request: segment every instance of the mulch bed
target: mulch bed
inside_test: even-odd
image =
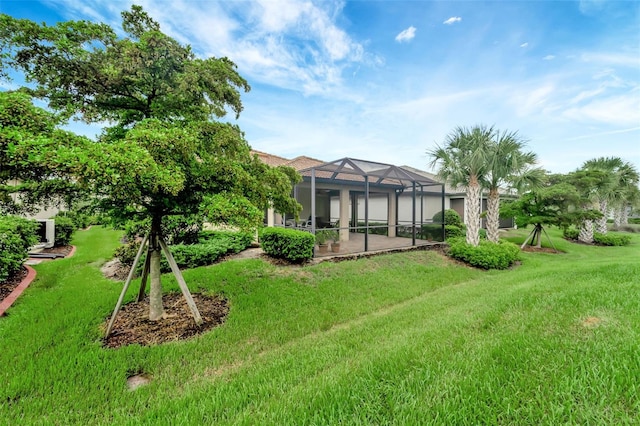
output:
[[[546,247],[539,247],[526,245],[522,250],[526,252],[543,253],[559,254],[562,253],[560,250],[556,250],[552,248]]]
[[[28,272],[26,268],[22,267],[19,271],[11,276],[6,280],[0,283],[0,303],[21,283],[23,279],[27,276]]]
[[[71,252],[74,246],[68,245],[65,246],[61,246],[57,247],[47,248],[41,250],[40,253],[61,254],[65,256],[68,256]]]
[[[134,302],[124,305],[118,314],[110,335],[103,342],[104,347],[115,348],[132,344],[138,344],[144,346],[155,345],[167,342],[186,339],[203,333],[215,327],[224,323],[229,311],[229,304],[227,300],[217,295],[212,296],[196,293],[192,295],[204,322],[199,327],[195,324],[192,314],[181,293],[170,293],[163,296],[163,304],[168,318],[157,321],[148,320],[149,308],[149,297],[140,302]],[[110,316],[105,321],[103,330],[105,330],[110,320]]]

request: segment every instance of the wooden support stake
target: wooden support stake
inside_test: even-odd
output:
[[[117,315],[121,307],[124,298],[126,293],[135,273],[135,269],[139,261],[145,246],[148,240],[148,235],[145,236],[142,241],[131,268],[122,290],[105,333],[105,338],[109,336]]]
[[[533,234],[534,234],[537,228],[535,226],[534,228],[527,237],[524,242],[521,246],[521,250],[524,249],[524,248],[532,235]],[[532,242],[533,244],[533,241]]]
[[[145,261],[143,272],[141,279],[141,284],[138,295],[137,302],[141,302],[143,300],[146,288],[147,281],[150,270],[150,264],[151,258],[149,250],[147,250],[147,255]]]
[[[544,233],[547,237],[548,240],[550,244],[553,248],[556,253],[558,253],[558,251],[550,238],[548,234],[544,228],[544,226],[542,229]]]
[[[178,266],[163,238],[161,237],[158,239],[162,249],[164,252],[172,271],[176,278],[184,296],[187,303],[193,315],[195,321],[197,325],[201,325],[203,322],[202,318],[189,290]]]

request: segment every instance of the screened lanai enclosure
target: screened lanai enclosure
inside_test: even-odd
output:
[[[444,240],[444,224],[440,216],[433,216],[445,209],[444,184],[399,167],[382,163],[345,158],[328,163],[322,163],[300,170],[304,180],[294,188],[294,197],[303,207],[298,220],[285,216],[276,222],[282,226],[293,227],[316,234],[328,231],[334,231],[333,253],[327,253],[334,256],[337,246],[340,254],[348,254],[433,244]],[[316,256],[325,255],[316,250]]]

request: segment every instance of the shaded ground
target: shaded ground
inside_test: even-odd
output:
[[[11,276],[6,280],[0,283],[0,302],[6,298],[22,281],[26,277],[28,273],[26,268],[22,267],[18,272]]]
[[[111,333],[109,337],[103,341],[104,347],[115,348],[131,344],[139,344],[144,346],[160,344],[166,342],[186,339],[203,333],[223,323],[229,311],[228,301],[216,295],[211,296],[196,293],[192,295],[204,322],[200,327],[196,325],[182,293],[171,293],[163,295],[163,303],[168,318],[158,321],[149,321],[148,317],[149,309],[149,297],[145,298],[142,302],[135,302],[124,305],[118,314]],[[105,331],[110,317],[105,320],[104,325]]]

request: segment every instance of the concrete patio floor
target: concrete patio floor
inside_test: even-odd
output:
[[[416,238],[416,245],[412,246],[412,239],[403,237],[390,237],[379,235],[368,235],[368,251],[365,253],[364,241],[365,233],[349,233],[349,241],[342,241],[340,244],[340,251],[336,253],[332,252],[330,246],[327,253],[319,253],[317,246],[315,249],[314,257],[318,259],[324,259],[334,257],[352,257],[357,254],[369,254],[390,251],[407,250],[419,247],[431,246],[435,247],[442,246],[443,242],[421,240]]]

